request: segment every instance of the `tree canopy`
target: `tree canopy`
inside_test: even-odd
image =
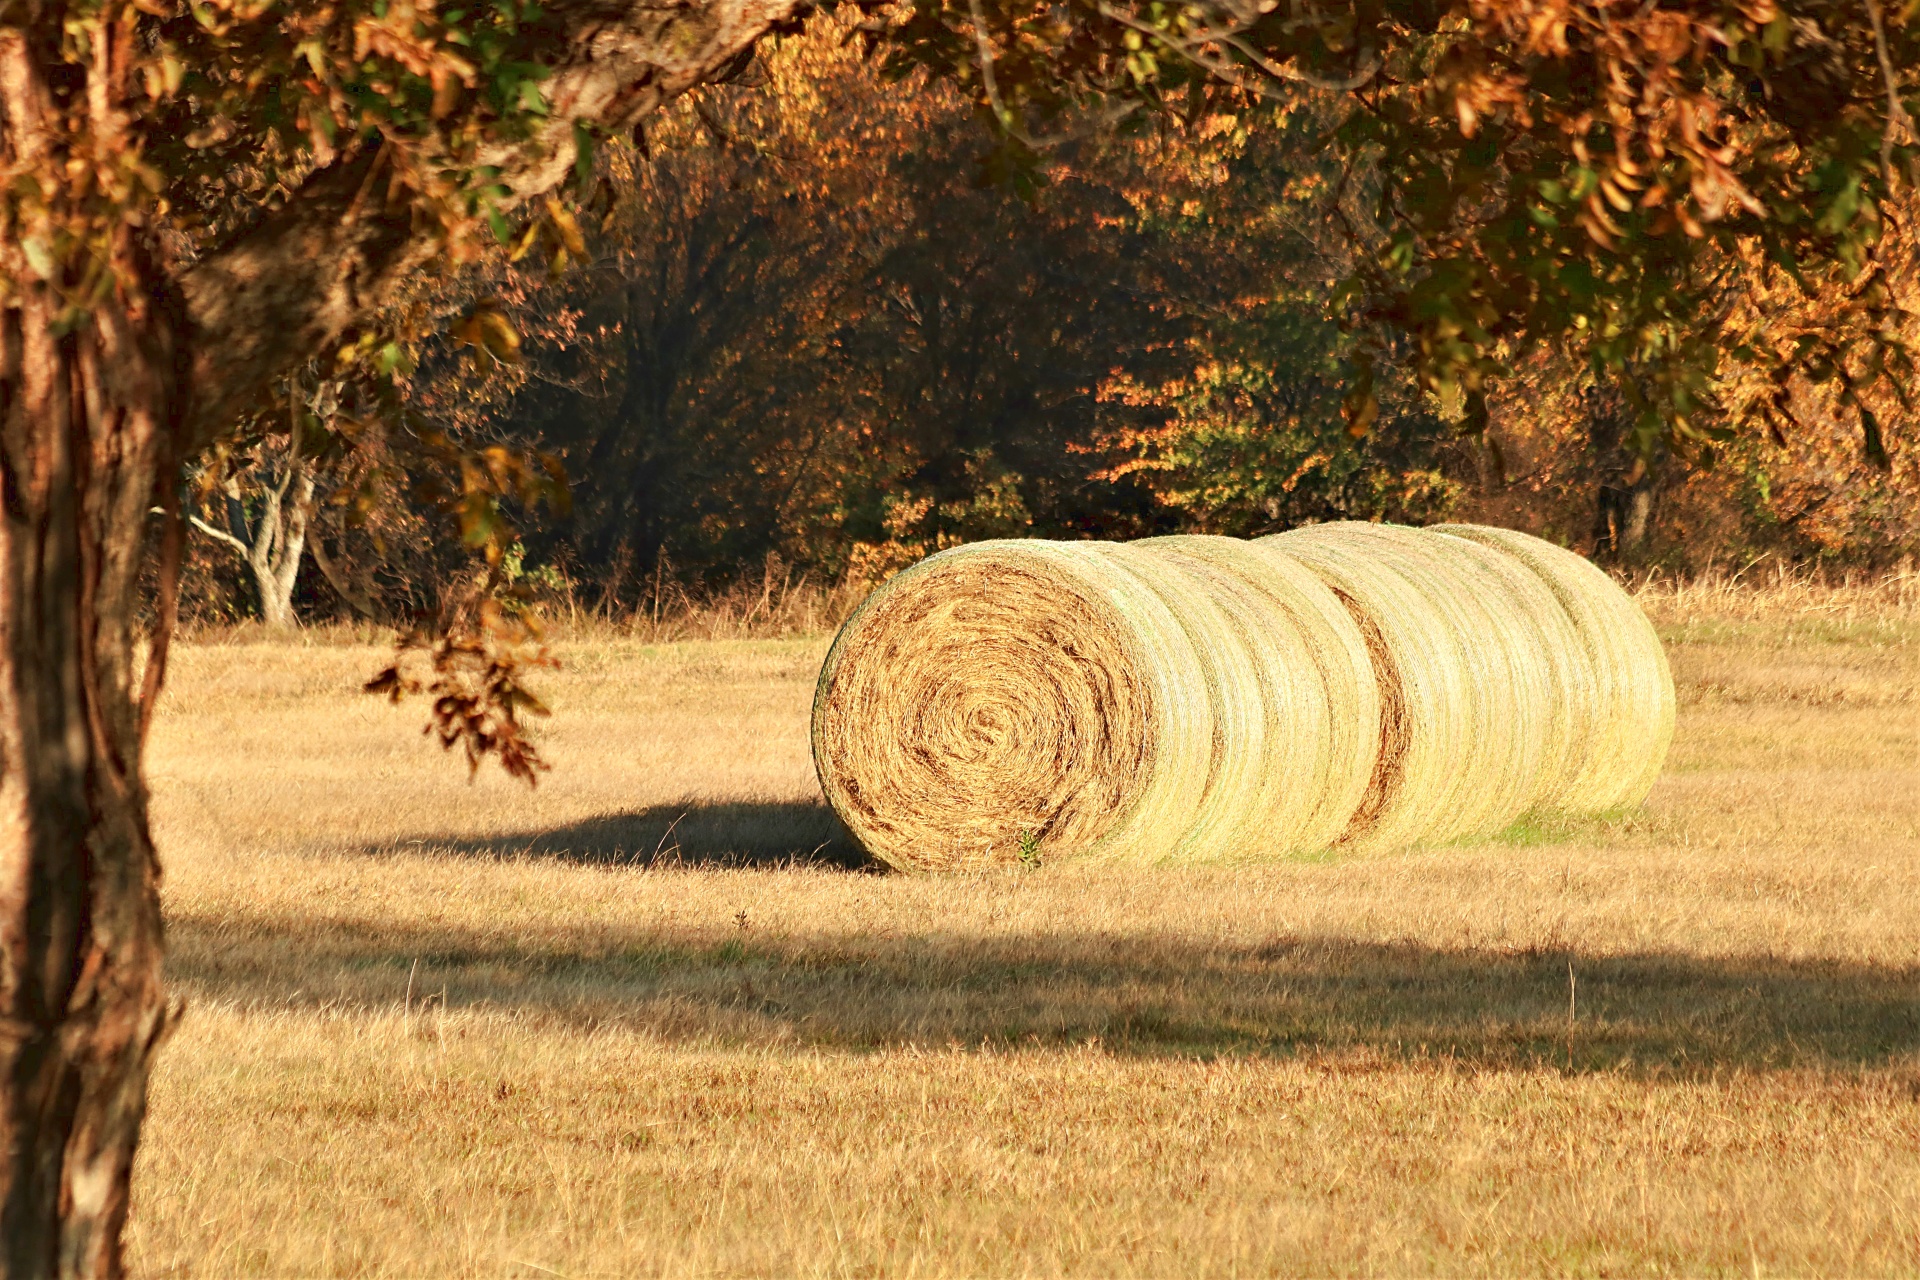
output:
[[[1018,152],[1037,160],[1076,119],[1192,109],[1226,86],[1266,98],[1337,95],[1339,120],[1326,134],[1352,180],[1366,185],[1367,217],[1349,228],[1358,252],[1341,289],[1412,339],[1421,383],[1479,427],[1490,381],[1539,348],[1573,351],[1593,366],[1614,371],[1633,408],[1632,445],[1645,456],[1658,441],[1693,454],[1752,426],[1785,434],[1793,423],[1792,379],[1807,376],[1856,413],[1864,456],[1884,468],[1888,450],[1869,391],[1904,396],[1911,365],[1902,284],[1888,269],[1903,260],[1916,137],[1906,103],[1919,46],[1907,14],[1865,3],[1571,3],[1566,0],[1473,0],[1463,3],[1010,4],[924,0],[884,38],[892,64],[933,66],[971,87]],[[1375,406],[1363,371],[1349,403],[1355,428],[1368,426]]]

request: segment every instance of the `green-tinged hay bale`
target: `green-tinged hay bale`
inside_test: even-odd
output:
[[[1306,527],[1261,540],[1318,572],[1349,609],[1372,644],[1383,704],[1381,754],[1365,797],[1345,838],[1350,845],[1389,846],[1415,841],[1441,842],[1497,832],[1532,807],[1541,791],[1559,785],[1568,733],[1551,725],[1558,698],[1536,620],[1512,581],[1483,556],[1462,555],[1458,542],[1395,526],[1343,522]],[[1558,741],[1562,759],[1551,758]]]
[[[1349,614],[1317,576],[1290,558],[1253,543],[1225,537],[1177,536],[1126,544],[1122,553],[1150,556],[1193,573],[1232,628],[1233,651],[1209,671],[1209,688],[1226,764],[1218,769],[1198,826],[1188,842],[1187,856],[1230,858],[1271,857],[1326,848],[1342,834],[1365,792],[1379,746],[1379,696],[1364,638]],[[1143,577],[1162,579],[1166,569],[1143,569]]]
[[[943,870],[1014,861],[1036,843],[1046,859],[1156,860],[1180,850],[1202,809],[1215,760],[1215,729],[1202,658],[1158,591],[1097,544],[1009,540],[970,544],[931,556],[877,589],[843,626],[822,668],[813,711],[813,756],[825,796],[855,837],[876,857],[902,870]]]
[[[1245,860],[1324,848],[1438,842],[1496,833],[1530,810],[1599,811],[1644,799],[1673,732],[1673,686],[1656,638],[1633,602],[1590,563],[1550,545],[1506,530],[1346,523],[1313,526],[1249,543],[1215,536],[1159,538],[1133,543],[981,542],[933,555],[876,591],[841,628],[821,672],[812,719],[815,763],[826,798],[856,838],[879,859],[906,870],[958,869],[1022,859],[1175,862]]]
[[[1476,597],[1517,625],[1507,657],[1517,663],[1515,686],[1527,695],[1521,709],[1531,708],[1539,716],[1539,770],[1526,808],[1533,810],[1561,809],[1574,781],[1582,774],[1594,737],[1590,699],[1581,692],[1593,686],[1592,662],[1568,613],[1537,573],[1507,554],[1480,543],[1422,530],[1475,584]]]
[[[1485,526],[1454,524],[1435,526],[1431,531],[1497,549],[1535,573],[1565,610],[1584,656],[1586,680],[1573,686],[1579,717],[1586,724],[1585,747],[1557,798],[1555,806],[1571,813],[1598,813],[1643,802],[1665,760],[1675,724],[1675,696],[1668,662],[1656,633],[1634,600],[1602,570],[1577,554],[1521,532]]]

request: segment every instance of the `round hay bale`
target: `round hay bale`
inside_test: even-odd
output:
[[[1166,585],[1152,586],[1098,544],[1003,540],[970,544],[935,554],[878,588],[844,624],[826,659],[816,691],[812,730],[815,764],[825,796],[854,836],[876,857],[902,870],[948,870],[1017,860],[1024,840],[1037,843],[1047,859],[1151,860],[1180,851],[1200,815],[1219,753],[1205,671],[1187,627],[1165,604]]]
[[[1364,637],[1345,608],[1318,577],[1290,558],[1258,544],[1214,535],[1146,539],[1128,546],[1193,572],[1233,628],[1236,652],[1210,671],[1209,689],[1227,755],[1239,768],[1218,773],[1208,803],[1218,807],[1219,827],[1195,832],[1192,848],[1225,858],[1269,857],[1325,849],[1342,834],[1365,793],[1379,747],[1379,695]]]
[[[1466,524],[1435,525],[1430,532],[1494,548],[1530,570],[1551,591],[1567,615],[1584,657],[1585,680],[1572,685],[1585,746],[1556,799],[1557,807],[1572,813],[1599,813],[1643,802],[1663,764],[1675,729],[1675,697],[1670,668],[1656,632],[1636,603],[1610,576],[1582,556],[1541,539],[1514,530]]]
[[[1340,522],[1301,528],[1260,540],[1295,557],[1322,577],[1353,615],[1373,650],[1383,706],[1380,755],[1370,785],[1344,841],[1353,845],[1392,846],[1417,840],[1443,842],[1498,832],[1535,805],[1542,792],[1560,785],[1568,731],[1554,724],[1558,696],[1535,614],[1524,592],[1493,558],[1462,552],[1459,542],[1398,526]]]
[[[1340,522],[1250,542],[1214,537],[1155,538],[1132,544],[1014,540],[968,544],[930,557],[872,593],[836,636],[817,685],[812,728],[815,763],[826,799],[869,852],[903,870],[955,869],[1017,860],[1039,847],[1048,860],[1211,861],[1272,857],[1336,844],[1382,846],[1492,834],[1531,809],[1603,810],[1643,800],[1673,732],[1673,685],[1656,637],[1633,602],[1590,563],[1527,535],[1467,525],[1425,530]]]
[[[1560,810],[1573,781],[1581,772],[1591,748],[1593,721],[1589,699],[1581,692],[1592,687],[1594,677],[1589,655],[1563,605],[1537,574],[1511,556],[1485,544],[1423,529],[1422,534],[1435,542],[1474,582],[1479,600],[1505,613],[1516,642],[1508,657],[1516,663],[1516,689],[1523,693],[1522,711],[1531,708],[1539,718],[1538,772],[1528,804],[1528,810]]]

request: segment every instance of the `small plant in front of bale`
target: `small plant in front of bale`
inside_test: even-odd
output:
[[[1021,864],[1030,869],[1036,869],[1041,865],[1040,840],[1038,833],[1028,830],[1024,830],[1018,833],[1018,856]]]

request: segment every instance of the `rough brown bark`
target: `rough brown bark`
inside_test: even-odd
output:
[[[164,324],[149,306],[99,308],[90,322],[61,334],[53,323],[58,303],[43,289],[0,312],[0,751],[0,1145],[0,1243],[9,1277],[119,1274],[119,1236],[128,1208],[128,1177],[144,1111],[148,1066],[169,1022],[162,986],[158,871],[147,823],[147,794],[140,768],[142,715],[133,672],[135,604],[147,509],[170,453],[167,409],[174,399]]]
[[[1654,508],[1656,482],[1652,472],[1644,467],[1615,483],[1602,483],[1597,489],[1594,532],[1594,557],[1606,563],[1621,564],[1637,563],[1645,551]]]
[[[0,1153],[0,1253],[9,1276],[118,1275],[131,1165],[144,1112],[149,1063],[170,1021],[161,985],[161,921],[140,754],[144,719],[133,670],[137,594],[148,511],[172,452],[178,405],[173,314],[156,283],[143,275],[131,228],[122,226],[103,247],[121,273],[89,311],[75,312],[73,267],[35,284],[13,270],[14,290],[0,311]],[[50,88],[30,35],[0,29],[0,109],[7,160],[24,166],[58,158],[70,115]],[[87,83],[87,127],[108,141],[124,119],[105,104],[125,88],[131,27],[103,31]]]

